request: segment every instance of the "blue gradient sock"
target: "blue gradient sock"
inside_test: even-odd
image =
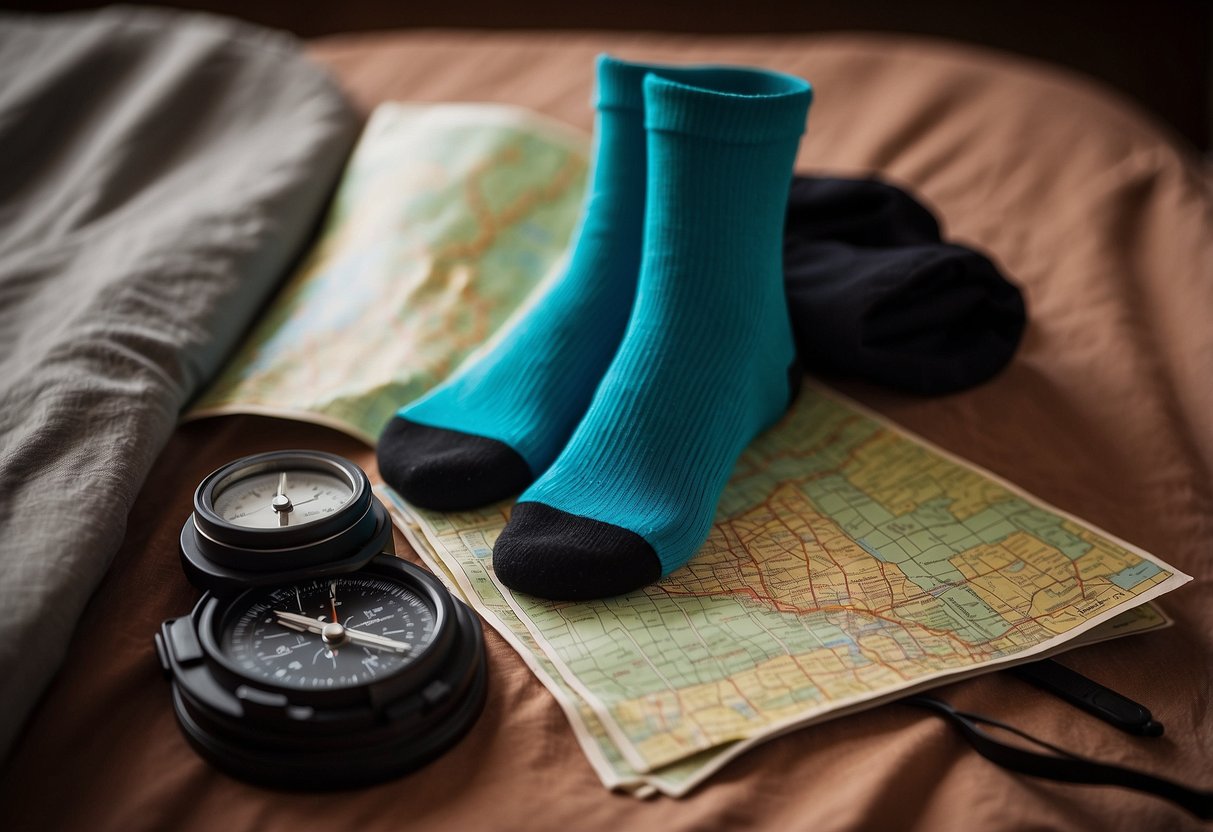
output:
[[[512,589],[555,599],[599,598],[636,589],[683,565],[706,539],[719,496],[742,449],[784,413],[790,401],[795,353],[783,288],[781,251],[784,214],[794,161],[811,97],[810,85],[798,78],[757,70],[707,68],[691,82],[656,71],[644,81],[648,176],[642,262],[635,306],[622,341],[583,419],[553,465],[523,493],[494,549],[495,574]]]
[[[385,429],[378,444],[378,465],[383,478],[410,502],[440,511],[474,508],[518,494],[554,460],[581,419],[622,338],[633,303],[640,263],[645,204],[646,144],[643,83],[652,65],[623,62],[604,55],[598,58],[593,165],[583,214],[566,270],[536,306],[491,350],[418,400],[402,408]],[[712,69],[663,67],[673,77],[693,79]]]

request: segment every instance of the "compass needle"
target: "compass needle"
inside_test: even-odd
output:
[[[373,647],[379,647],[404,653],[411,652],[411,645],[381,636],[345,627],[345,633],[352,643]]]

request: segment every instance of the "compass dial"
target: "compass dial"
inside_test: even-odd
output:
[[[246,675],[262,678],[278,686],[306,690],[349,688],[375,681],[408,666],[434,638],[435,612],[421,596],[404,584],[380,577],[356,574],[275,588],[258,594],[226,617],[221,638],[221,651]]]
[[[214,510],[221,518],[234,525],[249,528],[276,528],[299,525],[323,518],[339,510],[349,502],[353,495],[353,490],[348,482],[335,475],[318,470],[297,469],[288,471],[274,471],[256,474],[238,480],[225,488],[214,497]]]

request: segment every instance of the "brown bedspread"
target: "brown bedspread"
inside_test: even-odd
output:
[[[835,173],[879,172],[912,188],[939,212],[950,235],[988,251],[1025,289],[1032,321],[1016,362],[992,383],[964,394],[926,401],[853,386],[848,392],[918,433],[1162,557],[1198,579],[1163,601],[1177,625],[1169,630],[1075,651],[1065,663],[1149,705],[1169,731],[1158,740],[1133,740],[1002,673],[948,686],[939,695],[956,704],[1002,718],[1077,751],[1213,788],[1213,784],[1213,442],[1213,194],[1198,160],[1126,104],[1072,77],[1007,58],[937,44],[870,37],[692,38],[637,36],[418,33],[328,39],[313,45],[313,54],[334,69],[364,109],[383,99],[503,101],[526,105],[588,129],[592,55],[604,49],[635,59],[753,63],[803,75],[818,87],[799,169]],[[603,791],[553,700],[500,638],[488,633],[492,685],[486,710],[474,731],[443,759],[405,779],[352,794],[288,795],[244,786],[205,766],[178,734],[150,640],[161,619],[187,612],[196,597],[177,565],[176,538],[197,481],[218,464],[245,453],[296,445],[349,454],[374,471],[370,450],[320,428],[244,416],[182,426],[159,460],[129,520],[127,539],[80,625],[67,661],[2,774],[0,828],[15,829],[682,829],[762,827],[784,829],[1182,829],[1202,826],[1165,802],[1116,789],[1054,785],[1007,773],[975,755],[945,723],[896,704],[790,734],[750,752],[685,799],[641,801]]]

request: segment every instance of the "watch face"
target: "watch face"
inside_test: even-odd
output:
[[[354,574],[268,589],[248,597],[225,616],[219,643],[224,656],[244,675],[282,687],[305,690],[350,688],[375,682],[408,666],[435,639],[435,613],[425,598],[404,583],[383,576]]]
[[[348,481],[335,474],[313,469],[294,469],[265,471],[234,480],[217,492],[213,499],[213,509],[221,519],[236,526],[261,529],[294,527],[321,519],[338,511],[350,502],[353,496],[353,489]]]

